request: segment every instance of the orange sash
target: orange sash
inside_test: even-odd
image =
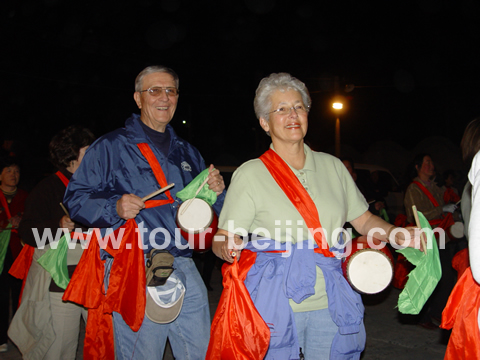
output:
[[[317,209],[315,204],[308,193],[290,168],[280,156],[270,148],[260,158],[265,165],[272,176],[298,211],[304,220],[308,228],[313,230],[322,229]],[[329,250],[328,244],[324,238],[323,230],[314,232],[314,238],[322,254],[326,257],[335,257]]]
[[[453,215],[450,213],[446,214],[448,215],[442,215],[442,219],[429,220],[429,224],[433,227],[431,228],[439,227],[445,230],[455,223],[453,219]],[[427,188],[424,185],[417,181],[413,181],[413,183],[419,187],[422,191],[429,199],[435,207],[438,207],[439,205],[437,201]]]
[[[472,359],[480,359],[480,334],[478,322],[478,313],[480,305],[480,285],[474,281],[471,268],[468,268],[458,281],[449,297],[447,304],[442,314],[442,321],[441,328],[448,329],[453,329],[450,337],[445,355],[445,359],[451,360]]]
[[[111,315],[113,311],[118,312],[133,331],[138,331],[143,321],[146,301],[146,282],[144,258],[143,250],[139,246],[141,239],[136,234],[137,225],[134,219],[130,219],[121,227],[114,232],[115,236],[123,229],[125,231],[118,249],[113,248],[111,242],[107,243],[106,251],[115,259],[110,272],[108,292],[103,288],[104,272],[104,263],[99,256],[100,248],[97,236],[98,230],[94,232],[88,247],[83,253],[82,257],[63,296],[63,300],[75,302],[89,308],[84,347],[84,359],[114,359],[113,328]],[[167,181],[160,165],[147,143],[141,143],[137,145],[152,169],[161,188],[167,186]],[[145,202],[146,209],[175,202],[168,190],[164,193],[168,196],[166,200],[149,200]]]

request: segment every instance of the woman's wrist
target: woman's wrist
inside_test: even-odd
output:
[[[393,225],[391,225],[387,231],[386,236],[386,240],[391,244],[397,244],[395,237],[394,238],[392,242],[391,238],[391,235],[392,231],[396,229],[397,227]]]

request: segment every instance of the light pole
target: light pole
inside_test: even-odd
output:
[[[340,102],[333,102],[332,107],[337,115],[336,121],[335,132],[335,156],[339,158],[341,157],[341,152],[340,131],[340,123],[339,114],[343,108],[343,104]]]

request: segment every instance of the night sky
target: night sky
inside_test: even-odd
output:
[[[409,149],[430,135],[441,135],[458,145],[467,122],[480,115],[478,48],[480,41],[480,6],[478,1],[440,0],[368,2],[362,1],[285,1],[265,0],[219,1],[145,0],[131,1],[1,0],[1,23],[0,92],[2,100],[2,138],[14,135],[21,141],[28,156],[34,158],[46,156],[47,143],[55,132],[71,124],[81,124],[90,128],[99,136],[121,126],[130,114],[137,111],[133,98],[135,76],[147,65],[162,64],[173,68],[180,75],[180,96],[178,109],[172,124],[179,134],[198,147],[208,162],[227,165],[236,165],[262,152],[270,142],[259,126],[253,110],[254,93],[260,79],[274,72],[289,72],[307,84],[313,100],[307,139],[317,151],[333,150],[335,116],[330,109],[330,100],[335,95],[343,95],[349,104],[342,116],[342,142],[363,152],[376,140],[390,139]]]

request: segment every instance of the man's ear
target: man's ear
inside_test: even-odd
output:
[[[133,96],[136,103],[139,109],[143,108],[142,107],[141,100],[141,96],[140,92],[134,92],[134,95]]]

